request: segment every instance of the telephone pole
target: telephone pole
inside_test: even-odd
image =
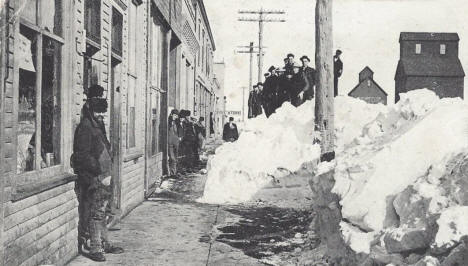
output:
[[[259,22],[259,40],[258,45],[259,43],[258,60],[258,82],[261,82],[262,78],[263,64],[263,54],[264,56],[263,47],[263,35],[264,23],[269,22],[285,22],[285,19],[269,18],[268,19],[268,15],[276,14],[285,14],[285,12],[283,11],[264,10],[262,7],[261,9],[256,11],[252,10],[241,10],[237,12],[240,14],[251,14],[258,15],[258,18],[239,18],[238,21],[255,22]]]
[[[249,46],[238,46],[238,48],[249,48],[249,50],[247,51],[237,51],[237,53],[248,53],[250,54],[250,58],[249,75],[249,90],[251,90],[253,85],[253,54],[257,54],[260,52],[253,49],[258,48],[260,47],[258,46],[254,46],[252,41],[251,41]],[[262,47],[262,49],[265,49],[267,47]]]
[[[316,49],[315,58],[318,82],[317,81],[316,94],[315,117],[315,124],[316,128],[321,134],[321,138],[320,142],[321,148],[321,161],[330,161],[335,158],[334,147],[334,102],[333,79],[333,55],[332,14],[332,1],[328,0],[317,0],[316,5],[315,23],[316,43]]]

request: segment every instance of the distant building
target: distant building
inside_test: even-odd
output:
[[[463,98],[464,92],[464,81],[465,73],[458,57],[459,37],[457,33],[420,33],[402,32],[400,35],[400,59],[397,68],[395,78],[395,102],[399,101],[399,94],[412,90],[426,88],[432,90],[440,97],[458,97]]]
[[[348,96],[355,97],[353,98],[358,98],[367,102],[367,103],[374,104],[381,103],[385,105],[387,104],[387,93],[374,81],[373,76],[374,72],[367,66],[359,73],[359,84],[355,87],[354,87],[352,91],[348,93]]]

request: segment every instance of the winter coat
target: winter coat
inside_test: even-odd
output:
[[[309,99],[314,97],[314,89],[316,81],[316,70],[310,67],[306,67],[305,69],[303,68],[301,68],[300,73],[302,76],[302,77],[306,83],[306,85],[304,89],[304,98]]]
[[[231,128],[230,123],[226,123],[224,126],[223,133],[223,140],[226,141],[233,141],[237,140],[239,136],[237,126],[235,123],[232,123],[233,128]]]
[[[111,174],[112,161],[111,152],[111,146],[99,123],[92,115],[86,105],[84,105],[82,113],[82,118],[75,131],[72,156],[71,161],[72,166],[79,177],[78,183],[88,186],[98,186],[100,182],[99,178],[105,177]]]
[[[178,146],[180,142],[180,139],[183,137],[182,133],[183,134],[181,126],[179,122],[177,121],[173,121],[169,124],[168,141],[169,145],[173,145]]]
[[[186,120],[182,123],[183,136],[182,139],[183,142],[192,142],[190,143],[197,142],[198,140],[197,132],[193,123]]]
[[[342,63],[341,59],[337,58],[338,59],[334,60],[334,78],[336,79],[340,77],[341,77],[343,70],[343,61]]]
[[[275,106],[277,101],[279,88],[279,77],[276,75],[271,75],[265,80],[264,85],[263,95],[264,97],[264,105],[273,106]]]
[[[289,94],[291,99],[295,99],[306,87],[307,83],[306,82],[303,78],[301,73],[298,73],[294,75],[293,76],[289,82]]]

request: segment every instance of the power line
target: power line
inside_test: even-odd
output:
[[[262,8],[259,10],[239,10],[237,14],[253,14],[259,16],[256,18],[238,18],[238,21],[249,22],[259,22],[259,26],[258,61],[258,82],[262,82],[263,60],[264,53],[263,51],[264,47],[263,46],[263,31],[264,23],[279,22],[285,22],[285,19],[275,18],[267,18],[268,15],[282,15],[287,13],[281,10],[265,10]]]

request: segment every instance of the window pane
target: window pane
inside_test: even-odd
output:
[[[128,61],[129,69],[130,73],[135,74],[136,70],[136,63],[137,31],[137,7],[135,4],[131,4],[129,10],[129,27],[128,34],[129,38],[128,45]]]
[[[136,134],[135,127],[136,122],[135,111],[135,80],[133,77],[129,77],[129,82],[127,96],[128,113],[127,120],[127,148],[131,148],[136,146],[135,135]]]
[[[41,151],[42,159],[46,164],[41,167],[48,167],[56,165],[60,163],[61,122],[60,88],[61,78],[61,44],[50,38],[44,37],[43,42],[42,76],[41,111],[41,143],[42,147]]]
[[[85,20],[85,26],[86,34],[87,38],[88,38],[100,44],[100,29],[101,5],[101,1],[93,0],[85,0],[85,14],[84,12]]]
[[[122,27],[123,19],[122,14],[121,14],[114,8],[113,7],[112,18],[112,30],[111,34],[112,44],[112,51],[117,54],[121,56],[122,54]]]
[[[62,34],[62,0],[41,0],[40,2],[41,14],[41,18],[42,28],[61,36]]]
[[[446,53],[446,45],[445,44],[441,44],[440,47],[440,54],[445,55]]]
[[[416,44],[416,49],[415,47],[416,52],[415,50],[416,54],[420,54],[421,52],[421,44]]]
[[[32,24],[37,24],[37,0],[20,0],[20,4],[21,16],[23,18],[29,22],[34,23]]]
[[[21,26],[19,38],[19,55],[20,61],[19,68],[19,86],[18,109],[18,120],[17,139],[18,143],[17,152],[17,173],[22,173],[34,170],[35,168],[35,137],[37,128],[36,121],[36,92],[36,50],[37,48],[36,37],[32,31],[29,31],[26,27]]]

